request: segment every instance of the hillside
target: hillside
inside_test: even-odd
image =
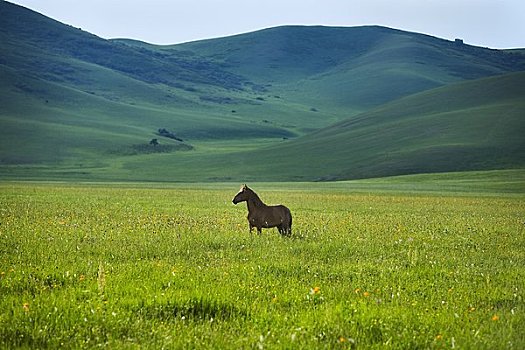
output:
[[[387,176],[405,174],[520,168],[525,168],[525,76],[525,72],[459,83],[435,89],[398,100],[282,145],[252,152],[248,155],[239,154],[231,158],[243,157],[247,176],[256,178],[270,163],[274,171],[267,174],[266,179],[279,180],[290,178],[298,180],[336,180]]]
[[[305,136],[265,147],[259,147],[246,150],[233,149],[226,152],[211,152],[206,148],[198,150],[193,154],[166,155],[162,158],[143,157],[129,160],[124,167],[110,171],[119,178],[129,178],[133,176],[145,180],[163,180],[165,171],[173,181],[310,181],[326,181],[378,177],[407,174],[525,168],[525,72],[511,74],[448,85],[398,100]],[[106,172],[93,170],[92,176],[107,176]],[[174,168],[166,164],[178,164]]]
[[[514,71],[525,70],[525,62],[519,53],[487,49],[453,42],[425,35],[376,26],[370,26],[350,28],[313,26],[309,27],[286,26],[263,30],[249,34],[177,45],[170,50],[189,54],[202,56],[221,64],[230,72],[248,77],[269,88],[280,91],[283,95],[293,99],[327,108],[331,106],[344,107],[346,114],[350,110],[362,111],[395,99],[428,89],[467,79],[474,79]]]
[[[262,122],[263,118],[256,109],[260,104],[255,95],[241,86],[241,78],[224,71],[212,63],[159,56],[155,51],[139,49],[102,39],[78,29],[60,23],[22,7],[2,1],[0,5],[0,47],[2,54],[0,63],[0,165],[22,165],[31,164],[39,166],[80,165],[98,166],[101,160],[111,162],[113,157],[133,153],[135,146],[148,144],[159,128],[166,128],[175,132],[184,140],[198,141],[202,139],[272,138],[293,137],[295,132],[277,125]],[[242,119],[232,113],[232,109],[245,105],[253,110]],[[295,113],[296,107],[279,104],[274,108],[285,114]],[[178,144],[169,139],[162,139],[161,143],[177,148]],[[222,97],[228,103],[217,103]]]
[[[493,50],[456,43],[420,34],[373,26],[348,28],[285,26],[230,37],[169,46],[159,46],[127,39],[107,40],[5,1],[0,1],[0,16],[0,175],[4,178],[56,178],[171,181],[259,179],[339,179],[428,170],[395,165],[413,162],[410,154],[401,152],[388,163],[377,163],[371,152],[385,153],[381,148],[364,148],[346,141],[347,122],[369,119],[379,131],[391,122],[385,117],[368,118],[391,108],[408,96],[464,81],[505,74],[525,70],[525,55],[522,50]],[[502,99],[495,110],[487,109],[483,99],[473,97],[469,108],[474,111],[477,102],[487,119],[500,112],[514,111],[512,129],[502,129],[500,136],[520,129],[521,98]],[[518,166],[523,156],[518,151],[497,164],[488,161],[482,168]],[[424,128],[430,114],[444,106],[429,103],[427,109],[410,114]],[[456,109],[457,130],[468,130],[470,109]],[[465,133],[466,142],[476,149],[484,148],[485,139]],[[348,166],[348,147],[363,163],[357,168]],[[453,169],[480,168],[477,157],[464,166],[465,157]],[[387,137],[397,137],[399,142],[411,136],[411,128],[399,128],[399,132]],[[363,143],[388,144],[376,132]],[[160,128],[176,134],[176,139],[157,135]],[[414,149],[429,146],[415,141],[408,146]],[[509,137],[509,147],[521,147]],[[156,137],[161,147],[148,144]],[[327,153],[333,160],[324,164]],[[524,78],[516,74],[516,82]],[[375,164],[387,167],[378,170]]]

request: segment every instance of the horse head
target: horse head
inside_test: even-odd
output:
[[[233,204],[237,204],[241,202],[246,201],[250,198],[252,192],[245,184],[243,185],[242,185],[239,191],[234,197],[232,201]]]

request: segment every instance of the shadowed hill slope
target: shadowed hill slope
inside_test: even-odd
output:
[[[274,179],[285,178],[328,180],[386,176],[402,174],[473,170],[500,169],[525,167],[525,77],[525,71],[508,75],[460,83],[435,89],[398,100],[277,147],[256,151],[244,158],[245,168],[254,170],[249,173],[255,177],[262,164],[272,163]]]
[[[110,69],[148,83],[164,84],[175,87],[181,86],[182,82],[215,85],[233,88],[239,88],[243,78],[224,72],[217,66],[187,60],[174,56],[167,57],[151,51],[132,47],[103,39],[82,30],[61,23],[25,8],[2,1],[0,5],[0,14],[2,18],[0,25],[0,36],[2,40],[2,48],[3,64],[19,70],[29,71],[43,79],[74,83],[83,83],[74,79],[84,71],[75,64],[82,62]]]

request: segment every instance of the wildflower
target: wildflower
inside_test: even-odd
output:
[[[325,299],[321,296],[321,292],[320,287],[315,287],[310,289],[309,295],[307,295],[307,299],[313,301],[314,303],[318,303],[323,301]]]
[[[436,337],[436,340],[440,341],[441,339],[442,341],[443,336],[440,334],[439,333]]]
[[[79,281],[84,281],[85,277],[82,273],[79,277]]]
[[[29,303],[25,302],[24,304],[23,302],[23,309],[25,312],[29,312]]]
[[[369,297],[370,295],[370,293],[368,292],[364,292],[363,295],[365,297]]]
[[[339,336],[339,338],[337,340],[339,344],[341,344],[348,343],[351,348],[353,348],[355,345],[355,341],[354,339],[350,337],[346,338],[342,336]]]
[[[498,321],[499,320],[499,316],[495,314],[496,315],[493,315],[491,319],[493,320],[491,321]]]

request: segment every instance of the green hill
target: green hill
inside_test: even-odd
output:
[[[265,123],[257,108],[260,104],[255,95],[239,86],[242,79],[209,62],[163,56],[152,50],[143,50],[103,39],[55,21],[27,9],[2,1],[0,5],[0,47],[2,54],[0,65],[0,165],[71,166],[77,164],[96,166],[113,162],[115,156],[133,153],[137,145],[148,144],[160,127],[172,130],[183,139],[197,142],[203,139],[272,138],[293,137],[294,131],[275,124]],[[232,113],[233,109],[245,105],[250,111],[243,119]],[[298,107],[276,104],[282,114],[292,114]],[[163,138],[161,143],[177,148],[178,142]]]
[[[512,91],[499,90],[502,96],[489,106],[484,95],[470,97],[468,107],[461,108],[428,98],[424,109],[424,94],[406,97],[416,93],[445,94],[446,88],[461,89],[460,81],[471,80],[479,94],[485,93],[487,81],[477,79],[525,70],[525,55],[522,50],[493,50],[460,44],[424,35],[375,26],[349,28],[285,26],[230,37],[169,46],[159,46],[127,39],[106,40],[5,1],[0,1],[0,176],[4,178],[29,178],[173,181],[259,179],[337,179],[432,171],[517,167],[523,163],[522,145],[514,139],[516,130],[522,130],[522,74],[508,75],[503,79],[516,88]],[[411,138],[413,131],[432,129],[435,115],[444,108],[452,108],[446,112],[458,133],[454,137],[463,147],[447,149],[457,155],[471,147],[467,157],[449,157],[437,137],[421,142]],[[485,161],[478,154],[487,154],[492,147],[484,136],[497,114],[509,117],[508,127],[499,125],[497,150],[516,150],[507,154],[499,162]],[[412,117],[398,120],[396,131],[387,136],[377,131],[393,127],[388,112]],[[390,153],[388,161],[378,162],[375,154],[386,154],[382,145],[407,148]],[[483,122],[475,134],[467,127],[478,110]],[[437,157],[433,167],[413,163],[416,153],[422,158]],[[365,125],[363,120],[368,120],[374,133],[360,134],[361,142],[350,142]],[[157,135],[160,128],[175,133],[177,139]],[[449,93],[455,96],[469,96],[465,90]],[[158,138],[159,147],[149,144],[153,138]],[[397,139],[385,143],[384,137]],[[348,128],[355,122],[358,129]]]
[[[525,72],[524,72],[449,85],[400,99],[280,146],[252,152],[244,161],[248,174],[255,177],[257,173],[267,167],[260,164],[271,163],[274,171],[268,178],[277,180],[287,178],[310,180],[327,180],[390,176],[404,174],[516,168],[525,167],[525,81]]]
[[[247,149],[235,148],[220,152],[202,146],[192,153],[165,155],[161,158],[149,157],[139,157],[131,159],[108,173],[107,170],[93,171],[92,176],[103,177],[110,175],[123,179],[164,180],[168,174],[171,181],[293,181],[321,181],[379,177],[407,174],[525,168],[525,72],[510,74],[449,85],[397,100],[331,126],[295,139]]]
[[[357,27],[353,28],[312,26],[286,26],[263,30],[248,34],[177,45],[170,50],[205,57],[223,65],[229,71],[247,77],[292,99],[326,108],[332,106],[343,107],[348,114],[348,109],[361,111],[410,94],[466,79],[473,79],[525,69],[523,56],[515,52],[508,52],[465,45],[425,35],[376,26]]]

